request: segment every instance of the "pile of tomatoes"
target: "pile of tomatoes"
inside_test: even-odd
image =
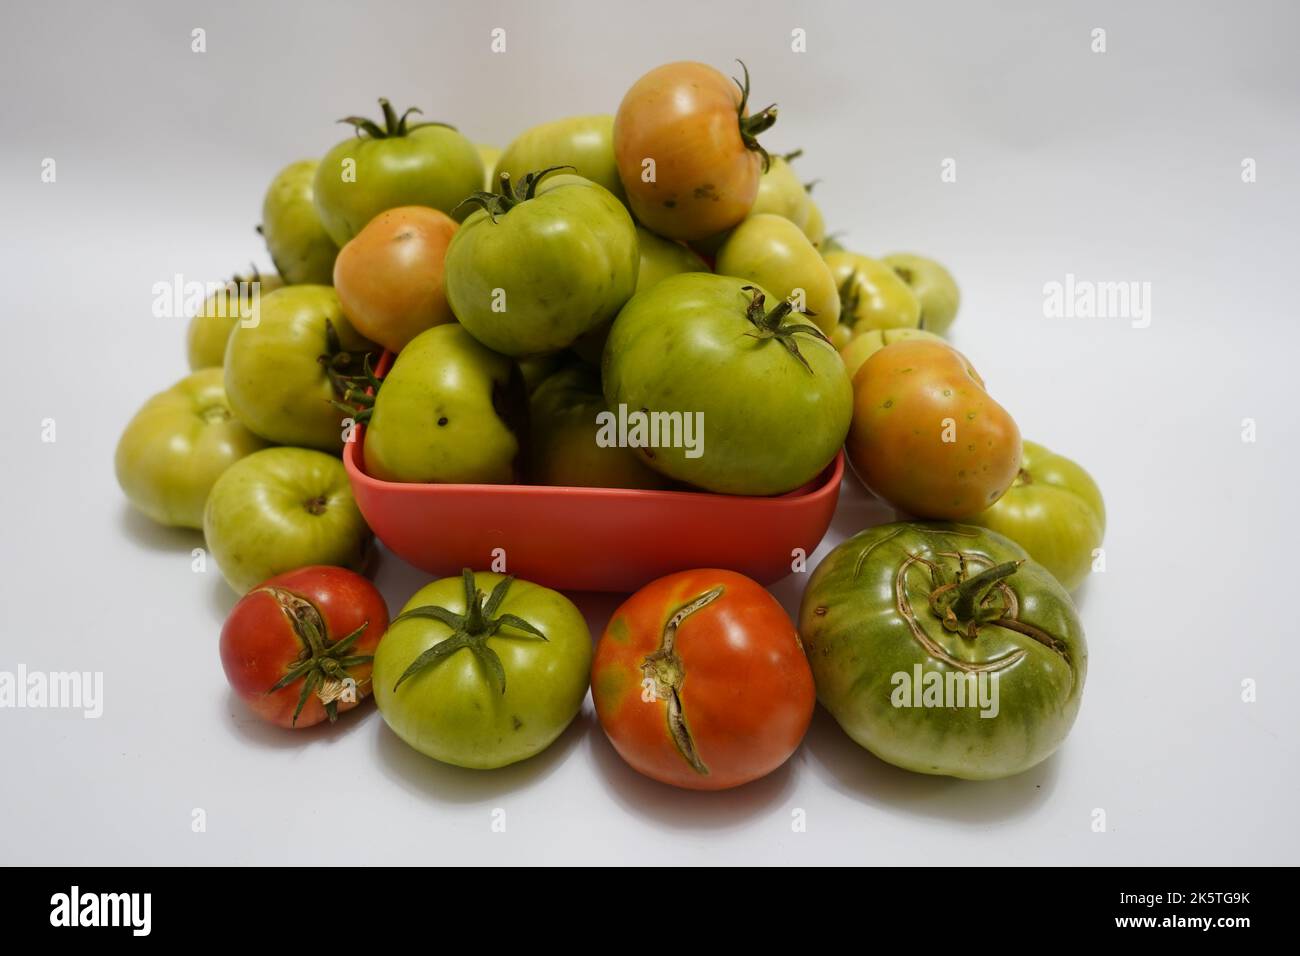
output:
[[[130,502],[159,523],[197,529],[239,600],[221,632],[220,655],[232,688],[261,718],[295,729],[334,719],[372,694],[390,728],[431,758],[470,768],[497,768],[541,752],[573,721],[590,687],[599,719],[617,751],[638,771],[685,789],[737,786],[775,770],[798,748],[819,699],[852,738],[885,760],[917,771],[986,779],[1022,771],[1054,752],[1077,714],[1086,670],[1086,644],[1071,597],[1100,552],[1105,510],[1097,487],[1081,467],[1026,441],[969,361],[942,338],[959,311],[959,288],[944,266],[917,254],[861,255],[828,238],[821,210],[795,171],[799,151],[773,156],[758,140],[776,121],[776,107],[750,110],[748,70],[738,80],[700,63],[669,63],[636,80],[613,116],[577,116],[527,129],[502,151],[475,144],[455,128],[381,101],[381,118],[347,117],[353,133],[322,157],[285,167],[266,192],[260,229],[278,274],[240,277],[215,292],[189,322],[190,375],[143,406],[117,446],[116,474]],[[484,569],[428,583],[393,617],[366,576],[374,549],[339,454],[363,434],[361,463],[369,476],[393,483],[545,484],[780,496],[808,484],[844,449],[859,478],[905,520],[865,530],[832,551],[810,576],[797,626],[764,587],[727,569],[690,570],[648,583],[615,612],[595,647],[582,613],[560,592]],[[702,424],[698,443],[602,440],[602,419],[615,411]],[[999,700],[961,707],[942,695],[993,676]]]

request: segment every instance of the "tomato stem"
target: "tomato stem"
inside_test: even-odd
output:
[[[751,298],[746,310],[746,317],[755,328],[746,335],[762,340],[774,339],[801,363],[810,374],[814,374],[811,366],[800,350],[797,339],[797,335],[807,335],[833,346],[828,338],[814,325],[796,322],[787,322],[786,318],[794,311],[792,303],[787,300],[780,301],[770,312],[765,311],[765,296],[756,286],[743,286],[742,291],[750,292]],[[813,312],[803,312],[804,316],[814,316]]]
[[[378,101],[383,115],[384,127],[380,126],[372,120],[358,116],[350,116],[342,118],[337,122],[351,124],[359,137],[363,135],[373,139],[381,139],[402,137],[418,128],[428,126],[439,126],[454,130],[455,126],[439,121],[432,121],[409,124],[408,119],[411,114],[423,115],[418,107],[410,107],[399,117],[388,99],[380,97]]]
[[[777,115],[776,105],[772,104],[752,116],[746,116],[750,90],[750,75],[745,63],[738,59],[743,71],[744,82],[732,77],[742,95],[737,108],[737,114],[741,139],[746,149],[760,153],[762,160],[764,173],[770,169],[771,158],[767,151],[757,142],[757,137],[776,123]]]

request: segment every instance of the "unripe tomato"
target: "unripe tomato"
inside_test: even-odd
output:
[[[774,771],[795,752],[807,731],[815,705],[815,684],[797,632],[780,603],[756,582],[732,571],[707,569],[677,573],[654,581],[633,595],[615,612],[598,643],[591,669],[592,694],[599,720],[615,749],[633,768],[654,779],[690,790],[722,790],[756,780]]]
[[[447,301],[444,288],[444,261],[447,248],[457,228],[456,222],[440,210],[419,206],[393,208],[378,215],[340,251],[334,269],[334,285],[344,313],[360,334],[396,353],[424,329],[455,320]]]
[[[267,190],[262,207],[262,222],[258,229],[265,241],[271,258],[279,272],[288,284],[328,284],[331,280],[334,260],[338,253],[338,246],[326,230],[314,203],[314,183],[318,164],[317,160],[303,160],[289,165],[278,173]]]
[[[221,368],[209,368],[191,374],[172,387],[150,398],[131,420],[121,436],[115,452],[116,477],[131,504],[153,520],[168,526],[202,528],[205,503],[215,482],[231,464],[264,447],[266,443],[235,420],[226,397]]]
[[[1024,441],[1021,467],[1012,486],[992,507],[965,520],[1001,533],[1025,548],[1033,559],[1043,565],[1070,591],[1079,587],[1090,573],[1095,551],[1101,546],[1105,529],[1105,508],[1100,490],[1089,474],[1078,464],[1035,443]]]
[[[554,167],[573,167],[561,171],[582,177],[603,186],[623,202],[625,197],[615,161],[612,142],[614,118],[608,115],[586,115],[565,118],[541,124],[524,131],[502,151],[495,164],[495,171],[488,188],[492,189],[504,171],[509,174],[513,182],[521,182],[528,173]]]
[[[641,77],[624,96],[614,122],[614,151],[619,173],[632,209],[639,221],[663,237],[689,240],[702,239],[731,228],[747,216],[755,200],[766,156],[755,138],[776,121],[775,107],[770,107],[753,116],[748,116],[748,71],[744,83],[730,80],[716,69],[700,63],[680,62],[660,66]]]
[[[355,572],[332,566],[309,566],[270,578],[246,594],[233,608],[221,632],[220,651],[223,668],[233,690],[261,719],[286,728],[307,728],[355,707],[370,694],[373,653],[388,625],[388,612],[382,596],[372,583]]]
[[[854,378],[854,412],[845,450],[859,476],[874,493],[905,513],[919,517],[956,519],[974,515],[998,500],[1014,480],[1020,467],[1022,450],[1019,430],[1011,416],[985,392],[983,382],[964,356],[939,341],[913,340],[886,345],[867,360]]]
[[[843,250],[824,252],[825,260],[830,268],[841,298],[840,323],[845,326],[850,337],[875,329],[916,328],[920,324],[921,312],[920,303],[911,289],[890,266],[878,260]],[[832,337],[840,348],[848,339],[841,335]]]
[[[944,341],[938,336],[918,329],[904,328],[902,329],[880,329],[869,331],[848,340],[840,349],[840,355],[851,381],[868,358],[887,345],[911,339],[927,339],[939,342]],[[843,329],[842,325],[835,330]],[[831,340],[835,341],[834,333]]]
[[[205,300],[199,312],[191,318],[187,331],[187,356],[191,370],[222,367],[230,334],[238,323],[252,320],[255,310],[260,309],[260,297],[282,287],[284,282],[279,275],[264,276],[255,271],[249,276],[234,276],[231,281]]]
[[[914,292],[921,307],[920,328],[941,335],[945,334],[956,317],[960,303],[960,292],[952,274],[943,266],[934,260],[910,253],[895,253],[883,257],[882,261],[891,267]]]
[[[795,303],[798,310],[806,313],[823,332],[828,334],[836,328],[840,314],[839,292],[829,266],[794,222],[774,214],[751,215],[734,229],[718,253],[716,264],[716,273],[748,280],[782,299],[791,299],[802,289],[803,301]]]

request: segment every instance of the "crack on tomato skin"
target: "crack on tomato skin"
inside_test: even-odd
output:
[[[654,687],[654,701],[666,701],[666,720],[669,733],[682,757],[699,774],[708,775],[710,771],[699,755],[687,724],[680,692],[686,678],[685,666],[675,648],[678,629],[687,618],[715,601],[725,593],[725,586],[718,585],[693,599],[675,611],[664,625],[658,648],[643,659],[641,670]]]

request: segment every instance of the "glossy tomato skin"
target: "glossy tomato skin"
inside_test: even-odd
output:
[[[727,570],[705,569],[666,576],[642,588],[615,612],[598,644],[592,667],[593,698],[600,721],[615,750],[636,770],[659,781],[687,789],[719,790],[747,784],[776,770],[796,751],[809,726],[816,700],[812,676],[798,636],[785,610],[765,589],[747,577]],[[684,614],[675,629],[670,625],[676,614],[701,601],[708,602]],[[673,683],[680,708],[673,702]]]
[[[263,202],[261,232],[277,270],[288,284],[329,284],[339,247],[326,230],[314,203],[314,182],[319,163],[315,160],[303,160],[291,164],[279,172],[269,187]]]
[[[333,565],[361,571],[371,558],[371,534],[355,503],[345,469],[339,458],[319,451],[284,447],[264,449],[240,460],[221,474],[208,497],[204,512],[203,530],[208,549],[230,586],[240,595],[269,577],[309,565]]]
[[[561,593],[524,581],[512,579],[499,610],[523,619],[544,634],[546,641],[508,625],[485,641],[502,664],[505,691],[468,647],[456,650],[436,665],[427,666],[399,684],[402,675],[419,656],[452,636],[452,630],[443,621],[421,617],[395,620],[376,651],[374,667],[375,699],[388,726],[411,747],[442,762],[473,769],[494,769],[531,757],[555,741],[578,713],[587,691],[592,649],[591,635],[582,613]],[[403,607],[403,613],[424,606],[438,606],[462,615],[467,608],[461,578],[445,578],[426,585]],[[481,594],[490,594],[504,579],[499,573],[477,572],[472,577]]]
[[[486,346],[507,356],[524,357],[560,350],[572,344],[580,335],[609,321],[635,291],[639,261],[635,226],[626,208],[608,190],[584,178],[556,173],[543,179],[533,195],[494,217],[484,209],[470,214],[451,242],[446,259],[446,296],[462,326]]]
[[[343,312],[359,334],[397,353],[424,329],[456,320],[445,297],[445,253],[458,224],[440,210],[419,206],[407,206],[381,212],[341,250],[335,264],[333,281]]]
[[[496,162],[489,188],[495,188],[502,172],[508,173],[514,183],[520,182],[526,174],[558,166],[573,167],[562,171],[579,176],[601,185],[621,201],[625,198],[613,152],[613,117],[608,115],[584,115],[560,119],[535,126],[521,134],[502,151]]]
[[[807,368],[774,337],[762,338],[748,316],[755,294],[744,279],[691,272],[670,277],[634,297],[623,309],[612,327],[602,358],[602,378],[607,407],[616,412],[621,404],[631,411],[702,416],[703,443],[694,450],[682,444],[636,450],[650,467],[676,480],[719,493],[769,495],[791,491],[814,478],[836,457],[851,419],[852,389],[839,356],[830,344],[816,337],[812,321],[793,312],[785,320],[806,330],[791,339],[808,364]],[[764,298],[761,311],[772,312],[779,301],[757,289]]]
[[[247,593],[233,608],[221,632],[220,651],[223,668],[233,691],[261,718],[280,727],[302,729],[329,719],[325,703],[333,701],[338,714],[354,708],[371,693],[371,661],[348,662],[353,657],[371,658],[388,625],[388,612],[381,594],[370,581],[358,574],[338,567],[309,566],[272,577]],[[307,697],[295,719],[307,676],[300,677],[278,690],[272,690],[290,670],[312,658],[311,640],[293,624],[296,617],[323,626],[321,650],[325,650],[362,628],[360,636],[335,658],[339,664]]]
[[[486,175],[478,148],[459,132],[447,126],[431,123],[420,125],[415,116],[398,131],[395,118],[376,136],[365,130],[335,145],[320,162],[313,183],[315,205],[327,232],[338,246],[343,246],[380,213],[389,209],[413,205],[427,206],[451,215],[466,197],[481,189]]]
[[[225,386],[232,407],[240,421],[257,434],[274,443],[339,452],[344,444],[346,414],[330,404],[341,396],[320,357],[351,355],[355,372],[360,370],[360,357],[368,353],[377,360],[379,347],[359,334],[344,315],[337,293],[329,286],[302,285],[283,288],[262,298],[257,323],[237,325],[231,334],[225,358]]]
[[[279,275],[263,275],[255,272],[247,276],[236,276],[227,284],[207,298],[200,309],[191,319],[187,329],[187,356],[191,370],[222,367],[226,348],[233,329],[242,321],[249,321],[260,307],[261,297],[282,287],[284,282]]]
[[[842,249],[824,252],[825,260],[830,268],[836,287],[841,290],[842,308],[839,320],[845,331],[832,337],[838,347],[842,347],[854,336],[876,329],[918,328],[921,318],[921,305],[914,292],[890,266],[878,260]]]
[[[1076,609],[1061,585],[1010,539],[971,525],[907,522],[869,528],[833,549],[813,572],[802,599],[798,623],[816,683],[818,699],[853,740],[887,762],[914,772],[992,780],[1023,772],[1047,758],[1064,741],[1079,711],[1087,672],[1088,648]],[[1008,573],[993,584],[978,605],[986,619],[972,631],[949,629],[942,616],[953,609],[954,623],[966,629],[972,621],[955,604],[935,609],[936,571],[952,583],[964,573],[968,579],[999,565]],[[947,680],[977,681],[973,694],[917,697],[928,681]],[[985,672],[982,701],[977,684]]]
[[[839,292],[830,269],[820,254],[795,223],[778,215],[764,213],[749,216],[732,231],[718,253],[716,263],[716,273],[745,279],[767,290],[780,299],[788,299],[802,291],[804,311],[821,330],[829,335],[838,325],[841,309]]]
[[[614,152],[619,174],[636,219],[663,237],[686,240],[704,239],[731,228],[747,216],[756,198],[763,167],[761,154],[745,145],[740,124],[741,93],[733,81],[715,69],[701,63],[679,62],[658,67],[638,79],[621,102],[614,123]],[[654,161],[654,177],[647,182],[646,160]]]
[[[1067,590],[1076,590],[1090,573],[1095,552],[1102,544],[1105,528],[1105,508],[1100,489],[1087,471],[1073,461],[1032,442],[1024,441],[1022,466],[1010,488],[992,507],[966,520],[1001,533],[1024,547],[1033,558],[1049,570]]]
[[[523,463],[519,460],[526,410],[526,395],[522,376],[512,361],[484,347],[456,322],[430,328],[413,339],[397,358],[378,391],[365,434],[363,450],[366,473],[384,481],[495,484],[515,482]]]
[[[1014,419],[984,390],[983,381],[963,356],[942,342],[914,339],[885,346],[868,358],[854,377],[854,414],[845,450],[857,474],[872,491],[908,516],[956,520],[976,514],[997,501],[1013,482],[1021,464],[1021,437]]]
[[[131,420],[120,439],[115,452],[115,476],[131,504],[153,520],[168,526],[202,528],[204,505],[215,482],[228,467],[248,455],[265,447],[265,442],[235,420],[225,394],[220,368],[194,372],[171,388],[150,398]]]

